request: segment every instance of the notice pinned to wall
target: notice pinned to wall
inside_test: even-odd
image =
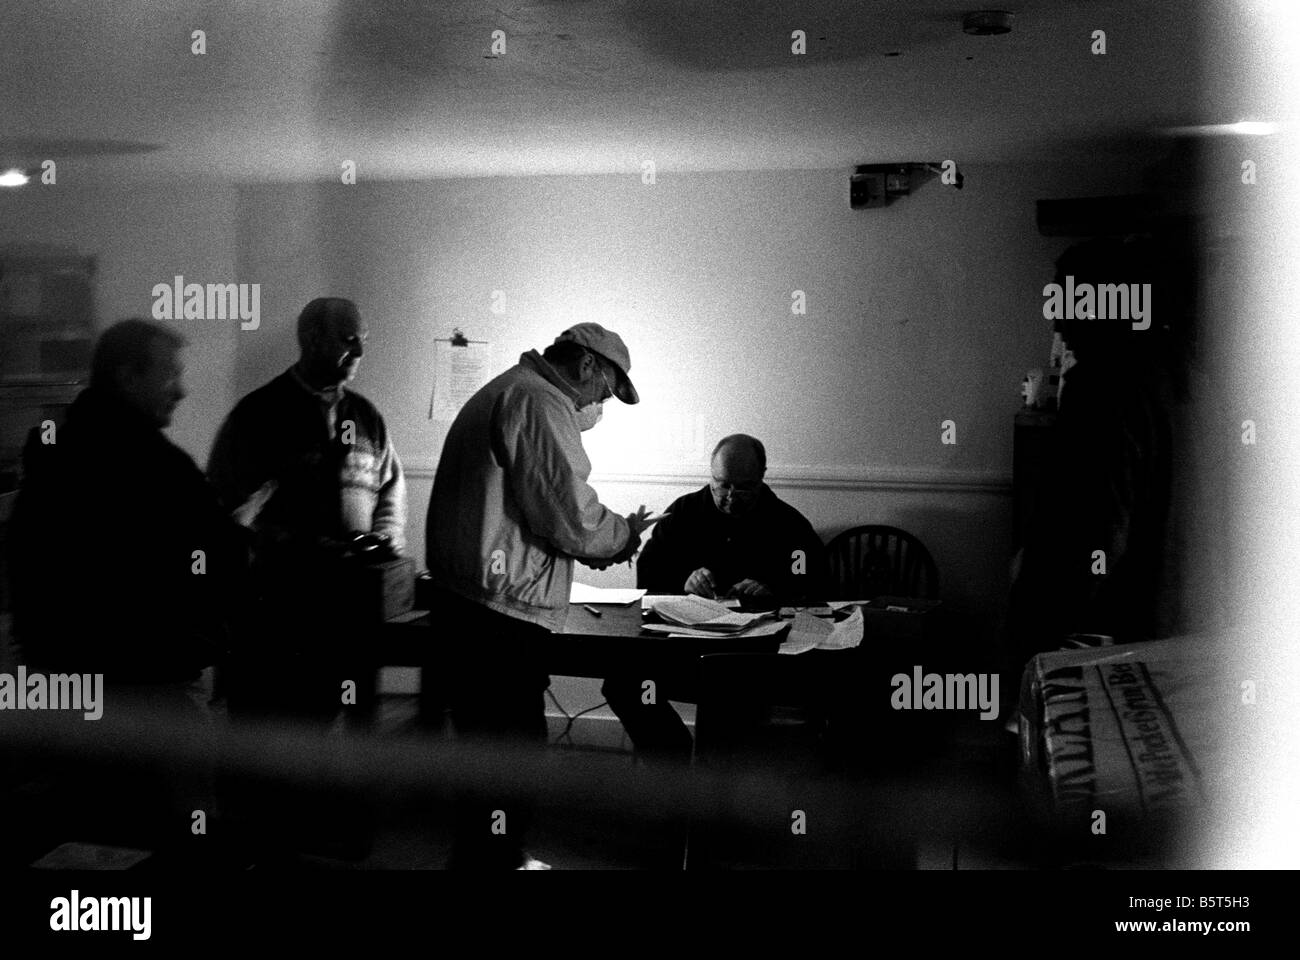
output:
[[[434,372],[428,419],[449,423],[454,419],[467,400],[489,380],[491,373],[490,342],[467,340],[457,329],[451,339],[435,341]]]

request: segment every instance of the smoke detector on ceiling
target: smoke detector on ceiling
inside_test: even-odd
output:
[[[966,14],[963,19],[963,29],[965,33],[978,36],[986,36],[1010,33],[1013,14],[1006,11],[979,11]]]

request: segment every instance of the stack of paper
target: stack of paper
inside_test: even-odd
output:
[[[651,594],[647,593],[641,597],[641,604],[643,612],[652,610],[660,603],[667,600],[681,599],[681,595],[671,594]],[[728,609],[738,609],[743,605],[738,598],[723,598],[713,601]]]
[[[753,638],[774,635],[786,629],[788,625],[783,621],[767,620],[736,632],[726,632],[664,624],[644,624],[642,630],[663,635],[672,638],[706,638],[711,640],[726,639],[748,640]]]
[[[666,624],[723,634],[737,633],[771,617],[771,613],[743,613],[730,610],[719,602],[696,596],[664,597],[652,607],[654,611]]]

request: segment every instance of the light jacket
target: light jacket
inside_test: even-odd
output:
[[[603,506],[587,482],[592,467],[583,449],[577,417],[578,393],[535,351],[528,351],[517,364],[484,386],[464,405],[448,432],[436,474],[426,526],[427,564],[436,585],[506,615],[559,631],[566,618],[574,558],[609,558],[626,547],[630,531],[626,520]]]

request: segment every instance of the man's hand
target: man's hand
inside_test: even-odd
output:
[[[611,559],[611,564],[619,564],[625,562],[631,563],[636,554],[640,550],[642,532],[650,525],[645,520],[650,514],[649,509],[643,504],[633,513],[627,515],[626,519],[629,529],[629,538],[623,550]]]
[[[690,574],[685,583],[684,588],[684,593],[698,595],[711,599],[716,598],[718,587],[711,571],[706,568],[699,568]]]
[[[232,518],[240,525],[251,529],[254,523],[268,502],[278,489],[278,482],[275,478],[266,482],[256,491],[243,504],[232,511]]]
[[[383,563],[397,558],[399,554],[394,550],[390,536],[386,534],[354,532],[347,542],[347,553],[373,563]]]
[[[728,593],[729,596],[740,598],[746,597],[759,598],[769,598],[773,596],[772,590],[762,583],[753,579],[748,578],[740,581],[733,585]]]
[[[639,543],[641,535],[649,525],[645,519],[651,515],[651,511],[643,504],[634,513],[627,515],[626,519],[629,527],[630,534]]]
[[[594,570],[604,570],[611,566],[630,561],[634,558],[640,547],[642,532],[650,525],[645,522],[651,512],[642,504],[635,512],[625,517],[629,530],[629,537],[622,550],[611,558],[578,558],[580,562]]]

